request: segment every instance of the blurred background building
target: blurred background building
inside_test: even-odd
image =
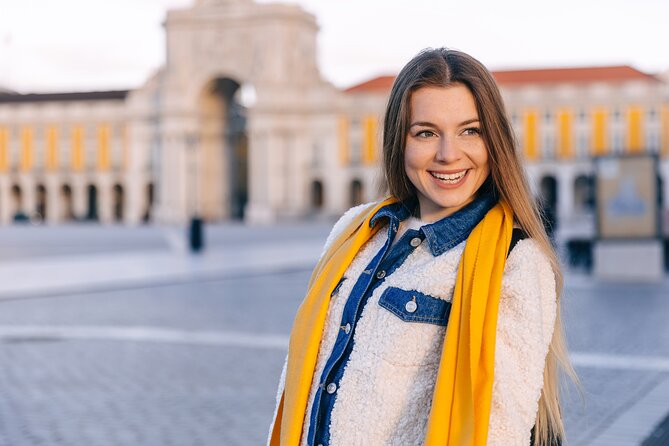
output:
[[[31,218],[56,223],[79,219],[134,224],[144,221],[183,222],[196,213],[209,221],[240,219],[255,223],[322,215],[337,215],[353,205],[379,198],[380,121],[394,76],[377,77],[342,91],[323,79],[317,65],[316,40],[318,29],[315,17],[295,5],[257,4],[249,0],[197,0],[191,8],[170,11],[166,18],[166,64],[136,90],[65,93],[20,94],[0,87],[0,222]],[[669,78],[624,66],[495,71],[535,192],[559,222],[562,232],[572,238],[593,236],[593,157],[609,154],[655,153],[659,158],[661,191],[669,197]]]

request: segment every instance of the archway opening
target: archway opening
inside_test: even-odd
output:
[[[318,211],[322,209],[324,204],[324,193],[323,186],[322,182],[318,180],[313,180],[311,187],[311,205],[312,209]]]
[[[558,197],[557,190],[557,182],[556,178],[550,175],[547,175],[542,178],[540,182],[541,201],[544,208],[549,207],[555,210],[557,207]]]
[[[349,199],[351,207],[356,206],[363,203],[363,188],[362,183],[359,179],[354,179],[350,185],[349,195],[350,199]]]
[[[122,222],[124,215],[124,192],[123,188],[120,184],[116,184],[113,188],[113,214],[115,222]]]
[[[40,183],[36,188],[36,193],[35,214],[34,218],[40,221],[44,221],[46,217],[47,207],[47,196],[46,187]]]
[[[558,224],[557,212],[558,196],[558,186],[556,178],[550,175],[547,175],[542,178],[540,182],[540,202],[541,214],[545,230],[551,238]]]
[[[24,221],[28,219],[28,217],[23,211],[23,196],[21,187],[16,184],[11,187],[12,215],[13,221]]]
[[[62,212],[61,216],[64,221],[70,221],[74,219],[73,201],[72,188],[66,184],[61,187],[61,192]]]
[[[145,211],[143,217],[143,221],[146,223],[150,222],[152,217],[152,211],[154,203],[155,188],[154,183],[149,183],[146,187],[146,206]]]
[[[594,184],[592,176],[584,175],[579,175],[574,181],[573,192],[574,190],[574,210],[578,213],[584,213],[593,211],[594,207]]]
[[[89,185],[87,188],[87,205],[88,203],[86,219],[92,221],[98,221],[98,204],[97,189],[95,185]]]
[[[248,146],[247,123],[248,92],[250,87],[228,77],[221,77],[213,80],[207,85],[200,101],[201,116],[200,167],[199,171],[205,178],[200,184],[219,184],[222,189],[220,196],[223,202],[217,204],[209,200],[211,206],[220,206],[221,211],[207,209],[207,196],[197,198],[205,205],[201,210],[203,218],[210,218],[217,215],[226,215],[233,219],[243,219],[246,205],[248,201]],[[207,179],[207,169],[210,176],[215,175],[220,178]],[[215,171],[214,165],[222,166],[219,172]],[[203,188],[202,195],[209,193]]]

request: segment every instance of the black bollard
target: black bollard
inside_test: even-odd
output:
[[[200,252],[203,248],[204,244],[203,229],[203,219],[197,216],[191,217],[189,232],[189,244],[191,252]]]

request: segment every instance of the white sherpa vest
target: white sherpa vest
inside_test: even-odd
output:
[[[374,290],[363,310],[355,329],[353,349],[336,393],[330,425],[330,444],[334,446],[419,445],[423,443],[446,327],[432,323],[409,321],[403,318],[404,300],[411,300],[413,290],[423,294],[422,298],[451,301],[460,260],[466,241],[436,257],[432,255],[426,242],[417,247],[404,262]],[[543,381],[543,370],[556,314],[555,281],[549,262],[531,239],[518,242],[508,258],[503,279],[498,319],[494,379],[488,441],[489,446],[526,446],[530,444],[530,432],[534,423]],[[347,278],[332,297],[327,316],[305,417],[301,444],[306,446],[311,411],[321,375],[337,337],[346,300],[359,276],[386,241],[387,231],[382,229],[364,245],[343,276]],[[364,205],[347,212],[335,226],[326,244],[326,248],[356,213],[362,211]],[[283,376],[279,396],[283,387]]]

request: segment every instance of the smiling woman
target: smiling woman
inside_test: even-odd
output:
[[[335,225],[309,283],[309,289],[295,319],[269,441],[271,445],[328,445],[333,444],[462,446],[559,445],[564,435],[557,385],[558,362],[575,378],[565,351],[559,306],[562,282],[559,266],[530,194],[499,90],[487,69],[468,54],[443,48],[421,52],[402,69],[393,85],[385,115],[383,139],[384,171],[389,198],[350,209]]]

